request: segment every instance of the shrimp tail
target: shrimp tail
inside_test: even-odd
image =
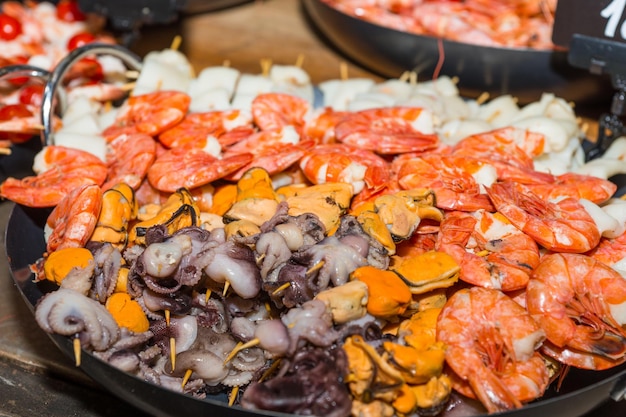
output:
[[[522,403],[516,397],[506,386],[500,378],[490,369],[480,363],[476,365],[476,372],[470,375],[468,381],[473,391],[477,397],[490,413],[500,412],[522,407]]]
[[[591,337],[587,334],[585,337],[577,338],[571,342],[572,348],[588,352],[612,360],[622,358],[626,352],[626,338],[612,332],[604,331],[601,337]]]

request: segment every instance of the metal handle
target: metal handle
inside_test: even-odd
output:
[[[20,77],[39,78],[45,82],[49,79],[50,72],[44,69],[35,66],[29,65],[11,65],[0,68],[0,80],[7,79],[15,77]],[[10,74],[13,77],[9,77]]]
[[[611,391],[610,396],[613,400],[617,401],[626,400],[626,374],[619,378],[618,378],[616,382]]]
[[[11,65],[0,68],[0,80],[9,79],[16,77],[24,77],[35,78],[39,79],[45,84],[49,79],[50,73],[49,71],[35,66],[23,64],[24,65]]]
[[[42,137],[44,146],[54,144],[52,132],[52,124],[54,108],[53,102],[65,75],[72,66],[79,60],[90,55],[111,55],[120,59],[132,70],[140,71],[142,67],[141,58],[127,49],[119,45],[92,43],[77,48],[72,51],[63,59],[58,64],[52,72],[44,88],[41,109],[41,118],[43,126]],[[66,104],[62,96],[60,104],[62,111]]]

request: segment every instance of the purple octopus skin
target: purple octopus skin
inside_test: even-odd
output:
[[[312,245],[322,240],[325,235],[325,228],[323,224],[315,214],[307,213],[293,217],[287,214],[289,208],[286,202],[281,202],[278,206],[276,212],[273,217],[260,226],[261,233],[273,231],[281,224],[293,224],[298,228],[302,236],[303,245]]]
[[[314,280],[306,273],[310,268],[306,265],[299,264],[291,261],[282,266],[278,274],[276,282],[268,283],[264,283],[263,288],[270,296],[279,309],[283,307],[290,308],[301,305],[305,302],[314,299],[316,288]],[[274,291],[286,283],[290,285],[277,293]]]
[[[311,278],[311,283],[314,287],[315,293],[322,291],[327,288],[331,283],[336,286],[342,285],[348,281],[349,274],[359,267],[367,265],[367,259],[360,254],[358,250],[351,246],[344,244],[335,236],[329,236],[317,244],[304,248],[299,251],[295,252],[292,258],[295,262],[308,265],[309,269],[314,267],[323,261],[323,265],[317,272],[316,276]]]
[[[115,289],[121,265],[121,252],[110,243],[104,243],[94,247],[90,247],[96,266],[94,273],[93,281],[91,289],[88,295],[93,299],[105,302]]]
[[[37,322],[42,329],[49,333],[70,336],[78,335],[84,348],[91,348],[96,351],[103,351],[111,347],[120,338],[120,329],[115,320],[102,304],[76,291],[70,289],[61,288],[43,296],[36,305],[35,316]]]
[[[222,380],[228,376],[229,372],[229,367],[224,362],[223,358],[208,350],[196,348],[192,348],[184,352],[177,353],[176,358],[176,366],[173,371],[169,360],[165,367],[165,372],[172,376],[183,377],[187,370],[193,370],[192,378],[201,378],[206,384],[213,385],[219,384]]]
[[[175,315],[184,315],[189,313],[192,308],[192,298],[188,291],[179,291],[171,293],[157,293],[149,289],[145,289],[142,294],[142,301],[144,306],[150,311],[159,313],[166,310]]]
[[[170,347],[170,338],[176,338],[176,350],[178,353],[183,352],[191,348],[197,340],[198,334],[198,324],[195,317],[189,315],[181,317],[171,317],[169,326],[164,319],[152,322],[150,326],[150,332],[153,334],[152,343],[160,347],[164,355],[168,356]]]
[[[210,329],[218,333],[228,332],[229,320],[224,302],[212,297],[207,300],[205,294],[198,293],[192,300],[192,308],[191,313],[196,319],[199,326]]]
[[[208,277],[215,282],[222,283],[229,282],[231,288],[241,297],[245,299],[255,298],[261,290],[261,277],[252,251],[249,247],[238,244],[232,241],[228,241],[211,251],[212,258],[204,270]]]
[[[253,339],[258,339],[258,345],[265,350],[274,355],[280,356],[288,352],[291,342],[288,330],[280,319],[271,319],[252,321],[244,317],[236,317],[231,322],[231,332],[234,337],[243,342],[247,342]]]
[[[274,281],[271,277],[271,273],[279,268],[287,262],[292,257],[292,251],[291,251],[282,235],[276,232],[268,232],[260,234],[256,243],[255,250],[259,257],[262,257],[263,259],[260,271],[261,277],[264,281]]]
[[[252,410],[264,410],[285,413],[334,417],[346,417],[350,415],[352,403],[350,395],[343,381],[347,365],[347,360],[342,348],[334,347],[329,349],[313,348],[306,348],[299,351],[295,354],[288,369],[281,375],[262,383],[252,383],[245,391],[240,402],[244,408]]]
[[[325,303],[319,300],[314,299],[305,303],[300,307],[290,309],[281,319],[284,324],[289,330],[290,343],[289,352],[293,353],[308,342],[315,346],[322,347],[326,347],[331,345],[339,338],[340,334],[333,328],[332,315],[328,310]]]
[[[341,218],[339,227],[335,235],[343,243],[351,246],[358,250],[362,256],[366,257],[369,265],[382,269],[387,269],[390,262],[390,258],[388,250],[377,240],[368,235],[363,229],[361,225],[355,217],[351,215],[346,215]]]

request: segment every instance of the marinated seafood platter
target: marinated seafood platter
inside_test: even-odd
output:
[[[626,359],[625,205],[611,178],[624,172],[625,138],[617,138],[602,156],[587,162],[582,145],[588,129],[567,101],[547,92],[538,101],[522,106],[508,94],[491,99],[461,98],[455,80],[445,75],[424,83],[410,73],[381,82],[360,78],[338,78],[315,85],[300,65],[269,65],[259,74],[243,73],[227,65],[207,67],[196,74],[184,54],[171,48],[149,53],[131,80],[110,81],[119,93],[115,100],[75,89],[51,117],[50,136],[34,160],[32,177],[6,179],[0,186],[0,196],[21,206],[46,211],[45,252],[30,265],[36,285],[52,287],[35,305],[35,320],[44,331],[71,339],[77,367],[87,355],[140,380],[195,399],[226,398],[227,406],[240,410],[301,415],[356,416],[480,415],[517,410],[542,399],[548,390],[566,380],[569,368],[599,371],[621,367]]]

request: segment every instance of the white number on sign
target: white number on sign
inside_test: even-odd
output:
[[[614,38],[616,33],[617,27],[620,22],[622,18],[623,13],[626,6],[626,0],[613,0],[610,4],[601,11],[601,16],[608,19],[606,26],[605,25],[604,35],[611,38]],[[620,28],[620,36],[624,39],[626,39],[626,25],[622,24]]]

